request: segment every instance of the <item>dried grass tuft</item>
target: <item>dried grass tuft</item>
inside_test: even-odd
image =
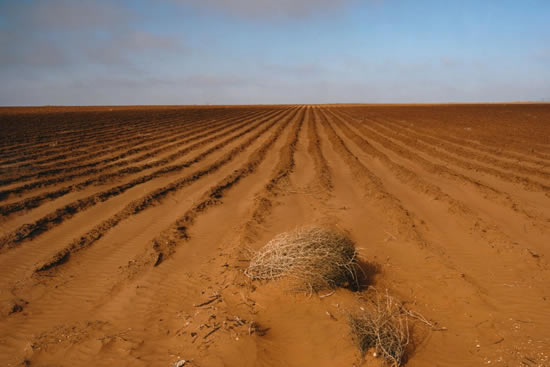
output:
[[[371,288],[365,298],[368,302],[361,308],[361,312],[349,315],[349,320],[352,334],[363,356],[369,349],[374,348],[376,353],[384,357],[384,359],[394,367],[401,366],[404,360],[410,340],[409,327],[409,320],[410,312],[397,300],[386,293],[382,294],[378,293],[375,289]]]
[[[272,280],[287,277],[294,278],[298,284],[297,288],[316,292],[322,289],[356,285],[358,280],[357,273],[358,268],[357,261],[357,255],[353,241],[342,232],[332,228],[310,226],[283,233],[276,236],[259,251],[255,253],[245,274],[250,278],[256,280]]]

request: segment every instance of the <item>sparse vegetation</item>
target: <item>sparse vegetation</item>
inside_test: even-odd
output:
[[[360,312],[350,314],[349,319],[352,335],[363,355],[370,349],[373,348],[376,354],[381,356],[394,367],[401,366],[404,360],[410,339],[409,328],[409,311],[405,309],[401,302],[390,296],[387,292],[383,294],[378,293],[374,288],[370,288],[365,295],[366,303],[362,306]]]
[[[296,279],[298,288],[315,292],[322,289],[353,285],[357,283],[357,273],[359,268],[357,264],[357,255],[353,241],[341,231],[333,228],[309,226],[282,233],[273,238],[264,248],[255,253],[245,274],[253,280],[272,280],[284,277],[290,277]]]
[[[86,366],[98,360],[118,359],[120,364],[135,364],[136,353],[120,353],[139,349],[142,360],[154,360],[166,366],[184,357],[192,367],[219,359],[228,365],[252,365],[268,358],[272,364],[384,366],[433,365],[450,356],[463,365],[479,365],[499,358],[511,365],[548,365],[547,340],[550,318],[548,310],[550,275],[540,271],[550,253],[543,245],[550,218],[550,123],[550,105],[515,104],[218,106],[209,108],[188,106],[63,107],[0,107],[0,260],[0,285],[5,290],[0,307],[0,326],[5,343],[0,343],[0,359],[4,365],[59,363],[69,354]],[[487,340],[483,315],[489,314],[497,327],[514,315],[533,323]],[[175,347],[160,356],[154,348],[141,348],[142,343]],[[299,228],[305,217],[309,224],[338,223],[339,227]],[[500,227],[502,223],[520,223],[513,232]],[[487,269],[505,269],[486,277]],[[90,341],[99,347],[88,354]],[[422,205],[433,202],[429,214]],[[468,309],[459,301],[467,295]],[[509,279],[525,279],[517,284]]]

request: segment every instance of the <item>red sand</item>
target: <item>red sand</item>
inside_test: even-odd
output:
[[[361,293],[342,289],[329,296],[288,293],[280,283],[250,282],[242,273],[250,256],[246,249],[259,249],[277,233],[308,224],[334,224],[349,232],[359,248],[361,259],[375,269],[370,285],[387,291],[445,330],[433,330],[420,323],[415,324],[407,366],[545,366],[550,365],[550,104],[475,105],[174,107],[0,108],[0,364],[42,366],[170,366],[179,359],[191,360],[189,366],[381,366],[381,358],[363,361],[350,335],[346,314],[358,310]]]

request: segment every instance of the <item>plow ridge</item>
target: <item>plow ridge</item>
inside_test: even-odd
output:
[[[215,126],[198,135],[190,137],[176,144],[175,148],[205,138],[207,138],[183,149],[177,151],[169,156],[151,163],[144,164],[140,166],[133,166],[122,169],[112,173],[106,173],[73,185],[25,199],[21,201],[5,205],[0,207],[0,213],[5,216],[23,210],[35,208],[42,204],[46,200],[58,198],[70,192],[79,191],[93,184],[105,184],[124,177],[131,174],[135,174],[148,169],[164,166],[172,162],[194,150],[236,131],[249,124],[249,120],[230,126]],[[85,177],[92,174],[101,173],[102,170],[93,169],[79,174],[25,185],[17,188],[0,192],[0,198],[4,198],[15,193],[20,193],[40,187],[48,186],[64,182],[77,177]],[[164,151],[166,147],[163,147],[142,155],[126,162],[111,165],[109,168],[121,167],[153,157]],[[259,123],[265,121],[270,117],[265,117],[259,120]],[[212,132],[219,132],[213,136]]]
[[[502,149],[498,150],[484,145],[483,146],[470,143],[466,140],[462,140],[448,136],[431,135],[426,133],[421,133],[405,125],[400,124],[399,122],[388,119],[382,119],[374,117],[369,120],[379,123],[388,127],[394,127],[396,131],[406,132],[410,136],[443,148],[451,152],[461,152],[463,156],[471,157],[473,159],[482,162],[486,161],[500,167],[514,170],[516,169],[527,174],[537,175],[541,173],[547,178],[548,173],[543,170],[548,167],[549,163],[542,160],[538,160],[526,155],[509,151]]]
[[[218,170],[232,160],[254,142],[268,131],[281,120],[274,120],[258,132],[237,147],[233,149],[215,162],[207,167],[197,171],[164,187],[158,189],[137,200],[130,202],[125,208],[115,215],[97,226],[89,232],[69,244],[66,248],[55,254],[53,258],[45,264],[37,268],[36,272],[41,272],[53,268],[66,262],[67,261],[59,262],[59,259],[68,259],[70,255],[90,246],[122,221],[151,207],[160,204],[162,199],[168,195],[198,180],[204,176]],[[260,150],[255,158],[255,162],[259,162],[261,155],[264,151]],[[284,123],[273,136],[277,136],[286,125]],[[247,168],[253,169],[258,163]]]
[[[73,148],[75,144],[79,147],[84,146],[88,147],[99,139],[118,139],[122,135],[130,133],[139,134],[143,127],[152,126],[159,127],[170,121],[182,120],[199,121],[209,117],[209,115],[229,117],[244,111],[238,109],[231,111],[213,111],[209,112],[191,111],[173,111],[159,115],[146,113],[142,114],[122,114],[121,118],[107,117],[97,119],[96,115],[85,114],[81,117],[80,122],[71,122],[71,124],[81,124],[92,127],[81,129],[76,129],[72,126],[63,126],[58,119],[71,118],[70,114],[66,117],[55,114],[38,117],[35,121],[25,116],[22,122],[28,122],[32,127],[33,134],[25,134],[26,139],[44,141],[44,143],[17,144],[6,150],[9,154],[4,154],[5,157],[16,157],[27,160],[25,154],[38,157],[45,154],[51,154],[57,152],[64,152],[68,149]],[[11,121],[3,115],[4,121],[0,120],[5,128],[9,127],[13,124],[20,124],[21,120]],[[61,128],[52,130],[40,131],[39,127],[48,125],[61,126]],[[63,140],[63,135],[69,135],[68,139]],[[41,153],[36,153],[37,148]]]
[[[447,204],[448,212],[451,217],[456,217],[457,223],[464,222],[469,231],[474,231],[487,240],[488,243],[497,243],[501,246],[506,247],[513,247],[513,241],[509,238],[493,223],[488,223],[463,202],[451,196],[445,192],[439,187],[424,180],[416,173],[405,167],[398,164],[393,161],[386,155],[372,146],[369,142],[354,132],[348,127],[346,121],[341,119],[339,126],[346,136],[365,152],[373,157],[381,160],[401,182],[408,186],[412,189],[421,194],[427,195],[431,198]],[[385,148],[393,148],[400,152],[404,156],[411,156],[410,152],[393,145],[388,141],[381,141]]]
[[[478,162],[477,164],[481,163],[480,167],[484,167],[489,169],[498,170],[502,169],[507,170],[502,174],[511,174],[507,171],[512,171],[524,174],[530,176],[535,176],[546,180],[550,179],[550,174],[540,169],[526,167],[521,165],[503,161],[492,157],[487,154],[478,153],[450,144],[444,143],[439,139],[423,136],[410,132],[418,143],[431,148],[439,152],[443,151],[450,156],[455,158]],[[388,127],[383,124],[398,127],[386,120],[382,122],[375,120],[368,120],[371,122],[385,129]],[[402,129],[397,128],[396,131],[400,131]],[[526,179],[530,179],[530,177],[526,177]]]
[[[25,224],[13,233],[0,238],[0,249],[7,246],[12,247],[24,241],[31,239],[55,226],[57,226],[77,213],[87,209],[101,202],[104,202],[115,196],[122,194],[129,189],[164,175],[175,173],[187,168],[198,162],[207,156],[220,149],[242,136],[259,127],[264,122],[262,121],[233,136],[202,153],[181,164],[171,166],[163,168],[153,173],[135,179],[125,184],[117,186],[108,190],[84,198],[60,208],[31,224]]]
[[[35,164],[46,163],[72,156],[66,150],[77,147],[75,154],[85,155],[87,151],[82,148],[88,148],[100,141],[102,143],[111,143],[120,139],[120,131],[117,132],[117,128],[113,127],[108,129],[100,130],[96,128],[90,128],[90,133],[79,133],[77,137],[65,140],[59,142],[59,136],[51,137],[52,142],[44,144],[37,152],[36,146],[30,145],[29,152],[23,151],[14,152],[9,156],[16,157],[15,159],[7,159],[1,163],[6,164],[23,163],[29,161],[36,161]],[[122,134],[130,139],[129,135],[139,135],[147,131],[155,126],[163,126],[164,124],[177,121],[177,119],[165,119],[158,121],[143,120],[132,121],[132,125],[125,128]],[[46,135],[41,139],[49,139]]]
[[[287,179],[294,170],[295,166],[295,155],[301,129],[309,120],[310,133],[316,133],[315,121],[311,124],[311,109],[308,108],[305,115],[296,129],[290,136],[290,143],[284,147],[279,156],[279,160],[267,183],[259,192],[255,194],[254,201],[250,216],[244,223],[242,233],[240,234],[242,242],[250,242],[257,231],[257,226],[262,224],[277,205],[275,201],[277,197],[289,183]],[[321,184],[327,192],[332,188],[328,166],[323,166],[324,159],[318,145],[318,141],[312,140],[311,143],[317,147],[307,147],[313,151],[316,158],[317,168],[317,174]],[[322,170],[326,167],[326,171]]]
[[[179,240],[190,238],[188,231],[199,215],[210,207],[221,204],[225,191],[231,188],[241,180],[253,173],[264,160],[268,151],[281,135],[283,131],[295,118],[294,115],[272,135],[257,151],[252,153],[250,157],[243,167],[237,170],[209,189],[203,194],[202,199],[189,210],[172,225],[152,241],[152,247],[157,254],[155,257],[155,267],[174,252]],[[294,125],[289,138],[289,143],[281,153],[279,162],[275,170],[275,175],[271,178],[266,186],[266,190],[271,190],[292,170],[293,164],[293,152],[297,143],[298,135],[302,125],[303,119],[303,114]]]
[[[360,161],[349,149],[344,141],[336,132],[332,124],[327,117],[327,112],[323,111],[321,113],[322,121],[333,149],[340,155],[353,172],[362,185],[367,195],[368,199],[379,203],[384,209],[388,211],[388,218],[398,230],[397,233],[405,235],[416,243],[422,246],[426,245],[425,240],[415,227],[416,226],[412,218],[414,215],[404,208],[397,198],[387,192],[384,188],[382,181],[365,166]]]
[[[52,165],[54,168],[41,166],[40,171],[35,173],[18,175],[19,176],[0,181],[0,185],[6,185],[16,182],[25,181],[34,178],[38,178],[70,172],[81,169],[93,167],[113,162],[141,152],[149,150],[157,146],[170,143],[175,142],[182,138],[186,138],[198,131],[204,130],[204,128],[214,124],[210,121],[205,121],[200,123],[191,125],[179,126],[171,130],[163,129],[163,134],[157,134],[153,143],[149,143],[143,146],[138,145],[152,140],[146,136],[151,134],[146,132],[140,134],[145,136],[134,139],[121,138],[122,144],[119,146],[112,147],[112,144],[108,144],[109,148],[84,156]],[[121,149],[123,152],[113,157],[82,164],[83,161],[103,156],[109,153],[120,151]],[[226,122],[230,122],[237,118],[220,121],[219,126]],[[160,126],[156,125],[150,131],[156,131]],[[74,163],[80,163],[79,165],[73,166],[68,166]],[[75,152],[71,157],[78,156]],[[60,163],[63,167],[59,168]],[[169,149],[168,146],[163,149]]]
[[[521,204],[507,193],[485,184],[474,178],[462,174],[453,170],[451,165],[445,165],[434,163],[434,160],[429,160],[416,153],[414,149],[418,147],[419,143],[415,140],[409,138],[401,134],[392,132],[383,126],[375,125],[379,129],[374,129],[367,124],[356,121],[354,124],[357,129],[370,138],[404,158],[414,163],[419,165],[428,172],[446,177],[461,183],[466,183],[478,191],[488,199],[507,206],[512,210],[520,212],[530,220],[536,220],[537,215],[523,208]],[[437,157],[438,151],[428,148],[421,151],[433,157]],[[398,145],[387,136],[390,136],[405,145]],[[434,196],[439,198],[439,195]]]
[[[360,365],[378,362],[368,353],[362,360],[346,324],[349,310],[360,309],[373,287],[393,297],[423,319],[414,325],[413,342],[419,346],[404,365],[479,365],[486,364],[547,365],[549,358],[550,251],[547,239],[550,227],[550,127],[544,123],[550,116],[548,104],[340,105],[100,107],[64,107],[0,109],[0,303],[0,361],[13,365],[91,365],[114,359],[123,364],[175,364],[176,356],[203,365],[288,365],[292,357],[295,365]],[[356,245],[358,264],[366,272],[360,286],[288,296],[286,286],[293,278],[262,282],[245,277],[252,256],[279,234],[312,225],[332,226],[343,231]],[[338,354],[326,347],[337,345]]]
[[[318,131],[319,120],[316,109],[313,113],[313,118],[310,123],[308,128],[308,132],[310,143],[308,147],[308,151],[313,158],[317,173],[317,179],[322,187],[327,193],[333,190],[332,176],[328,162],[321,150],[321,142]]]
[[[427,144],[418,141],[418,138],[415,145],[424,148],[428,153],[448,162],[452,162],[458,166],[474,172],[482,172],[498,178],[504,181],[521,185],[525,190],[532,191],[539,191],[550,197],[550,186],[541,182],[535,181],[530,178],[504,172],[494,168],[488,167],[460,158],[436,149]]]
[[[508,145],[501,141],[481,141],[470,136],[463,136],[459,130],[457,134],[440,133],[438,129],[429,129],[433,124],[424,124],[425,121],[419,121],[415,118],[403,120],[386,116],[382,113],[364,113],[357,111],[345,111],[346,114],[364,119],[371,119],[384,121],[394,126],[399,130],[410,132],[417,136],[428,138],[433,138],[440,143],[453,143],[457,146],[470,149],[481,152],[483,154],[490,154],[494,157],[499,158],[506,158],[513,161],[528,162],[537,165],[547,166],[550,161],[550,155],[534,149],[525,149],[534,143],[530,142],[529,146],[520,143],[522,147],[521,151],[517,149],[517,144]],[[472,131],[470,127],[465,127],[467,132]],[[472,126],[476,126],[476,122],[472,120]]]

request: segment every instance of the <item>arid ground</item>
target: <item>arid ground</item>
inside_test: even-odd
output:
[[[428,323],[412,320],[407,366],[550,366],[550,104],[479,104],[471,105],[345,105],[315,106],[0,108],[0,366],[171,366],[180,359],[194,366],[382,366],[382,360],[369,354],[363,360],[350,332],[347,315],[361,307],[363,290],[369,286],[390,294],[426,319]],[[347,231],[356,244],[366,273],[362,290],[336,289],[313,293],[289,291],[282,282],[253,282],[243,274],[252,254],[279,233],[310,224],[329,224]]]

